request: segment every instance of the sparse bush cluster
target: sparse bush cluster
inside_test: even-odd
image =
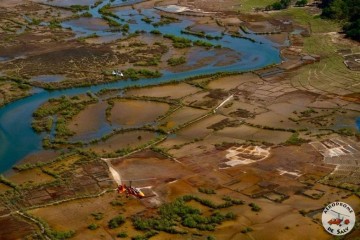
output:
[[[64,96],[54,99],[49,99],[48,103],[44,104],[37,109],[33,114],[34,120],[33,118],[32,126],[35,131],[40,133],[43,132],[50,132],[52,128],[53,122],[53,116],[56,116],[56,120],[55,131],[56,141],[62,142],[68,137],[73,135],[73,132],[70,131],[67,126],[69,121],[89,104],[97,102],[97,99],[91,96],[90,95],[90,99],[80,100],[76,97],[71,98]]]
[[[260,208],[257,204],[253,203],[250,203],[249,206],[250,206],[252,211],[257,212],[261,211],[261,206]]]
[[[181,33],[184,34],[196,36],[201,38],[205,38],[211,40],[213,39],[218,40],[222,39],[223,36],[214,36],[207,34],[203,31],[199,32],[192,31],[191,32],[190,27],[188,27],[183,30],[181,30]]]
[[[209,48],[213,47],[220,48],[221,48],[221,45],[216,45],[215,47],[212,43],[202,40],[198,40],[194,41],[194,42],[189,39],[169,34],[166,34],[162,36],[165,38],[171,39],[173,42],[173,46],[176,48],[185,48],[193,46],[199,46]]]
[[[46,230],[46,234],[52,238],[52,239],[61,240],[68,239],[74,236],[75,234],[75,232],[70,230],[71,231],[60,231]]]
[[[94,223],[93,223],[89,225],[88,228],[88,229],[93,230],[95,230],[100,227],[96,224]]]
[[[198,191],[202,193],[209,194],[216,194],[215,190],[214,189],[200,188],[202,187],[198,188]]]
[[[103,213],[99,212],[95,213],[90,214],[94,217],[95,220],[99,220],[103,219],[104,215]]]
[[[229,213],[223,214],[217,211],[213,212],[210,216],[203,216],[200,210],[194,208],[187,205],[186,202],[192,199],[204,203],[213,207],[216,205],[212,203],[210,205],[206,200],[200,199],[196,197],[190,196],[183,196],[170,203],[161,206],[158,211],[158,216],[153,218],[133,217],[133,224],[135,229],[143,231],[161,231],[169,233],[178,234],[184,234],[185,232],[178,230],[175,226],[181,225],[185,227],[191,228],[195,228],[201,231],[214,231],[216,226],[221,224],[222,222],[230,220],[234,220],[237,216],[233,213]]]
[[[308,2],[308,0],[298,0],[297,2],[296,0],[295,6],[301,7],[305,6]]]
[[[165,38],[171,39],[173,42],[173,46],[176,48],[184,48],[191,47],[192,45],[192,41],[189,39],[169,34],[165,34],[164,37]]]
[[[125,218],[123,216],[119,215],[119,216],[112,218],[108,223],[108,227],[111,229],[117,228],[118,227],[124,223],[125,223]]]
[[[323,9],[321,16],[323,18],[327,18],[336,20],[340,21],[343,25],[343,29],[347,37],[351,38],[357,41],[360,41],[360,20],[359,5],[359,1],[355,0],[323,0],[321,6]]]
[[[266,6],[265,10],[279,10],[284,9],[289,7],[291,3],[291,0],[282,0],[278,1],[270,5]]]
[[[157,22],[152,24],[155,28],[156,27],[166,25],[172,23],[177,22],[180,20],[174,17],[163,15],[160,16],[160,21]]]
[[[180,198],[186,202],[192,201],[192,200],[197,202],[203,205],[213,209],[221,209],[230,207],[236,205],[242,205],[245,203],[241,200],[239,200],[233,199],[229,197],[224,197],[223,199],[225,202],[221,204],[218,205],[209,200],[200,198],[196,196],[190,195],[186,195]]]
[[[89,9],[89,7],[85,5],[71,5],[70,8],[72,12],[77,12],[84,11]]]
[[[253,229],[249,227],[244,228],[242,231],[241,229],[241,233],[247,234],[246,233],[254,231],[253,230]]]
[[[4,183],[3,184],[15,189],[17,189],[17,185],[13,183],[7,179],[2,175],[0,175],[0,183]]]
[[[183,56],[179,56],[181,57],[173,57],[167,60],[167,63],[171,66],[175,66],[180,65],[186,63],[186,58]]]
[[[301,145],[303,143],[309,142],[308,141],[304,139],[299,137],[299,133],[295,132],[296,133],[293,133],[290,137],[285,143],[285,144],[290,145]]]
[[[128,236],[129,235],[125,232],[121,232],[117,234],[117,237],[120,238],[127,238]]]
[[[126,78],[128,78],[132,80],[137,80],[141,78],[158,78],[162,76],[162,73],[157,70],[153,71],[145,69],[140,69],[128,68],[123,72]]]

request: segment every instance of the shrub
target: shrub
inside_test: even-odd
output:
[[[73,12],[77,12],[87,10],[89,9],[89,7],[84,5],[71,5],[70,8]]]
[[[125,204],[123,202],[116,200],[114,200],[109,203],[113,206],[122,206]]]
[[[295,132],[296,133],[293,133],[290,137],[285,143],[285,144],[290,145],[301,145],[303,143],[308,142],[305,139],[299,138],[299,133]]]
[[[116,217],[111,219],[108,223],[108,227],[111,229],[117,228],[118,227],[124,223],[125,223],[125,218],[122,216],[120,215]]]
[[[88,228],[88,229],[93,230],[95,230],[100,227],[96,224],[94,223],[93,223],[89,225]]]
[[[55,231],[47,229],[46,232],[46,234],[52,238],[52,239],[61,240],[70,238],[74,236],[75,234],[75,232],[73,231],[65,231],[63,232],[59,231]]]
[[[301,7],[299,6],[304,6],[309,2],[306,0],[298,0],[295,4],[295,5]]]
[[[186,63],[186,58],[183,56],[177,58],[175,57],[173,57],[167,60],[167,63],[171,66],[175,66],[180,65],[184,63]]]
[[[90,214],[95,217],[94,218],[95,220],[99,220],[103,219],[103,213],[99,212],[98,213],[94,213]]]
[[[161,32],[159,30],[155,29],[150,32],[151,33],[157,35],[161,35]]]
[[[252,211],[258,212],[261,211],[261,207],[260,207],[254,203],[250,203],[249,206],[250,206]]]
[[[117,234],[117,237],[120,238],[127,238],[128,236],[128,234],[124,232],[121,232]]]
[[[240,231],[245,234],[246,233],[251,232],[254,230],[252,228],[248,227],[247,227],[244,229]]]
[[[201,188],[202,187],[198,188],[198,191],[202,193],[209,194],[216,194],[215,190],[211,189]]]
[[[176,48],[184,48],[191,47],[192,45],[192,41],[186,38],[180,37],[173,35],[169,34],[165,34],[164,37],[165,38],[171,39],[173,42],[173,46]]]

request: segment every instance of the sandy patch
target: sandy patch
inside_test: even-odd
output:
[[[259,146],[242,146],[238,147],[232,147],[228,149],[227,148],[227,153],[225,156],[228,161],[222,163],[230,167],[232,167],[238,165],[250,164],[256,162],[261,161],[267,158],[270,154],[270,148],[263,148]]]

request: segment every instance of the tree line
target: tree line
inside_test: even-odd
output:
[[[351,38],[355,40],[360,41],[360,0],[322,0],[320,7],[323,8],[322,15],[320,15],[324,18],[333,19],[341,21],[343,24],[343,29],[347,37]]]

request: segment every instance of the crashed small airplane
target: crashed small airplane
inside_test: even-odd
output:
[[[117,70],[113,70],[112,73],[113,76],[118,76],[123,77],[124,75],[121,71]]]

